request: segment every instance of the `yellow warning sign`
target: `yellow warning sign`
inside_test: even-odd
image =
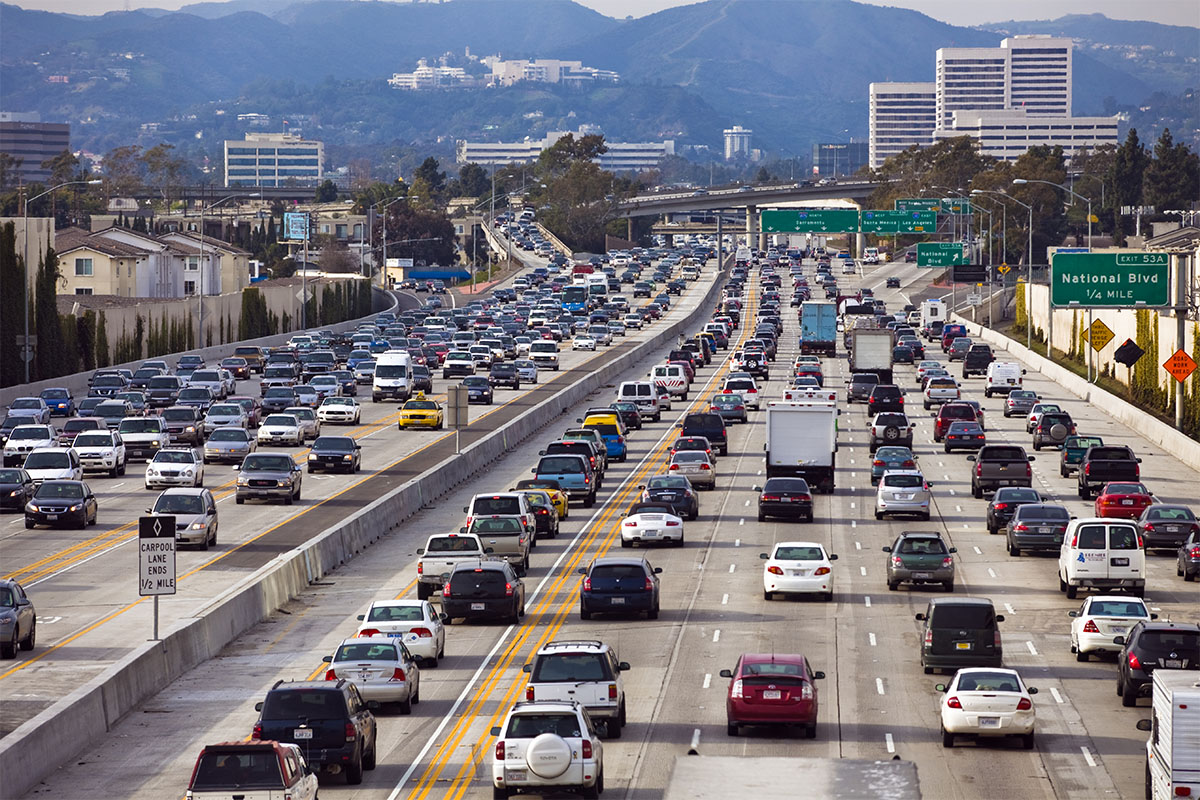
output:
[[[1088,330],[1088,336],[1089,342],[1095,351],[1100,351],[1112,341],[1115,335],[1107,325],[1100,320],[1095,320]]]

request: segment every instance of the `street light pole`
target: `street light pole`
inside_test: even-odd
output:
[[[975,189],[971,191],[971,195],[993,194],[1014,202],[1028,210],[1028,239],[1026,259],[1027,272],[1026,279],[1027,337],[1027,348],[1032,349],[1032,227],[1032,204],[1026,204],[1002,191]],[[1052,329],[1052,306],[1048,305],[1048,336]]]
[[[22,261],[24,269],[24,337],[22,351],[22,358],[24,362],[24,377],[25,383],[30,383],[30,363],[32,355],[32,349],[29,342],[30,308],[29,266],[27,262],[28,258],[28,203],[34,201],[61,188],[72,185],[97,185],[103,182],[99,179],[70,181],[61,183],[42,192],[32,198],[26,198],[23,203],[23,240]]]
[[[1014,185],[1043,184],[1058,188],[1068,193],[1074,198],[1086,201],[1087,205],[1087,214],[1088,232],[1087,234],[1088,248],[1089,253],[1092,249],[1092,225],[1091,198],[1078,194],[1069,187],[1065,185],[1059,184],[1044,180],[1015,178],[1012,182]]]

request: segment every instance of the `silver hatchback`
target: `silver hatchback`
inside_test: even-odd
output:
[[[161,493],[152,507],[147,509],[147,513],[157,516],[174,516],[176,526],[176,542],[182,545],[194,545],[204,550],[217,545],[218,513],[214,498],[210,490],[202,488],[170,488]]]

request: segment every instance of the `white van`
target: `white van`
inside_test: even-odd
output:
[[[1104,590],[1126,590],[1139,597],[1144,595],[1145,583],[1145,555],[1135,522],[1108,518],[1072,519],[1068,524],[1060,551],[1058,569],[1059,589],[1073,600],[1080,588]]]
[[[1023,389],[1023,376],[1026,372],[1018,363],[994,361],[988,367],[986,374],[985,396],[989,398],[995,393],[1007,394],[1014,390]]]
[[[681,270],[681,276],[686,280],[692,281],[697,280],[700,276],[700,271],[698,267],[688,265],[690,266],[684,266]]]
[[[410,354],[399,352],[385,352],[377,356],[372,386],[372,400],[377,403],[386,398],[392,398],[404,402],[410,398],[412,374]]]
[[[635,403],[643,417],[653,418],[656,422],[661,420],[661,411],[657,397],[656,387],[649,381],[627,381],[620,384],[617,390],[617,401]]]
[[[650,376],[655,383],[665,387],[670,395],[678,396],[680,400],[686,401],[689,387],[687,374],[681,365],[655,365]]]

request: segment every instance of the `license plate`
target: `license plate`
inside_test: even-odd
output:
[[[1126,506],[1132,506],[1133,504],[1133,500],[1131,499],[1125,499],[1121,500],[1121,505]]]
[[[916,572],[912,574],[914,579],[929,579],[932,577],[930,572]]]
[[[969,642],[956,642],[955,645],[956,650],[971,650],[973,643]]]
[[[1038,532],[1042,534],[1049,534],[1053,532],[1053,527],[1039,527]]]
[[[294,738],[298,740],[304,739],[311,740],[314,733],[312,729],[306,728],[298,728],[293,731]]]
[[[1112,566],[1129,567],[1129,558],[1112,558],[1110,562]]]
[[[471,603],[470,608],[473,611],[483,611],[486,607],[484,603]]]
[[[1168,659],[1163,662],[1165,668],[1170,668],[1177,669],[1182,668],[1183,665],[1182,660],[1174,659]]]
[[[981,716],[979,719],[979,726],[982,728],[1000,728],[1000,718],[991,716]]]
[[[764,700],[777,700],[781,699],[782,695],[781,690],[768,690],[763,690],[762,696]]]
[[[56,514],[47,514],[46,517],[47,520],[56,520],[58,519],[58,515]]]
[[[525,781],[527,778],[527,774],[526,770],[505,769],[505,771],[507,780],[512,781]]]
[[[1125,634],[1129,629],[1125,626],[1111,626],[1111,632],[1114,634]]]
[[[625,598],[621,597],[613,597],[610,602],[614,605],[620,605],[625,604]]]
[[[912,494],[903,494],[901,495],[896,495],[896,499],[903,500],[912,500],[915,496]]]

